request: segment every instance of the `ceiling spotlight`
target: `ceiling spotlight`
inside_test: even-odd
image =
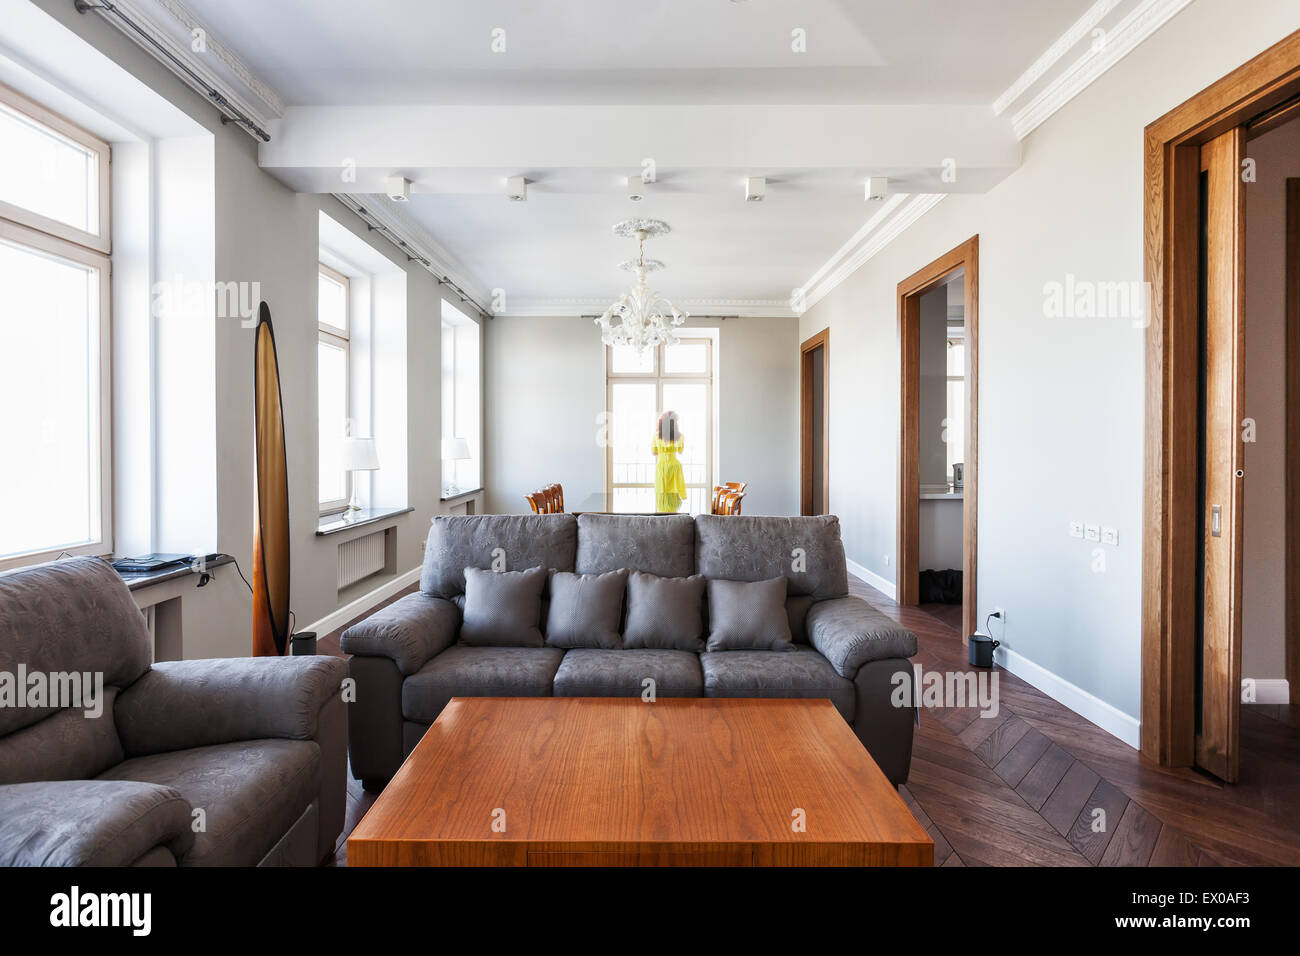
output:
[[[395,202],[404,202],[409,200],[410,196],[411,180],[399,176],[386,178],[386,192],[389,199]]]
[[[884,199],[886,195],[888,187],[888,177],[869,177],[865,183],[864,198],[868,201],[880,201]]]
[[[766,183],[764,177],[750,177],[746,179],[745,188],[745,197],[747,202],[760,202],[764,200],[766,191]]]
[[[522,202],[527,200],[527,180],[522,176],[516,176],[507,178],[506,189],[506,194],[508,199],[513,202]]]
[[[636,176],[627,177],[626,184],[628,198],[635,202],[641,201],[645,195],[645,188],[646,184],[640,175]]]

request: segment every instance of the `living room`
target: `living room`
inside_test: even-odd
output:
[[[1005,0],[989,5],[837,0],[531,4],[388,1],[352,6],[244,0],[3,0],[0,34],[0,270],[10,294],[0,319],[0,388],[11,410],[0,557],[0,857],[7,866],[629,865],[1238,866],[1300,865],[1300,603],[1299,396],[1300,12],[1283,0]],[[1250,907],[1188,905],[1188,918],[1250,916]],[[1117,901],[1097,919],[1152,913]]]

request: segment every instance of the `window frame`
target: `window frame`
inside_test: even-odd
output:
[[[706,504],[709,500],[715,483],[714,468],[714,435],[718,411],[716,403],[715,354],[716,339],[712,336],[680,335],[677,344],[705,344],[707,349],[706,373],[666,373],[665,351],[670,345],[662,343],[654,347],[651,372],[614,372],[613,346],[605,346],[606,380],[605,413],[607,423],[612,413],[613,385],[623,383],[654,384],[656,408],[662,410],[664,384],[702,384],[707,387],[706,404],[708,411],[705,441],[705,480],[704,484],[687,482],[686,489],[703,488]],[[618,482],[613,481],[613,463],[614,441],[605,441],[605,473],[604,480],[606,500],[612,506],[614,490],[628,488],[654,488],[654,483]]]
[[[0,199],[0,218],[25,226],[42,233],[111,256],[111,148],[109,144],[40,104],[0,83],[0,105],[96,154],[97,208],[98,231],[93,233]]]
[[[114,549],[113,512],[113,467],[112,284],[110,172],[111,152],[108,144],[48,109],[0,83],[0,104],[97,153],[98,209],[98,233],[89,233],[0,199],[0,240],[95,269],[97,276],[97,333],[93,348],[98,381],[90,383],[88,392],[95,404],[88,414],[89,431],[95,443],[89,455],[96,473],[90,483],[92,489],[98,484],[98,495],[90,494],[92,540],[76,544],[54,545],[37,550],[0,557],[0,571],[51,560],[63,555],[110,556]],[[97,415],[98,429],[92,424]]]
[[[341,335],[334,325],[321,321],[319,301],[317,309],[318,350],[321,343],[338,348],[344,353],[344,404],[349,413],[352,407],[351,396],[351,290],[349,277],[318,260],[318,279],[323,276],[342,285],[344,292],[344,331]],[[319,448],[318,451],[318,505],[320,517],[336,515],[347,511],[352,494],[353,474],[344,470],[344,493],[342,499],[320,500]],[[319,439],[319,390],[317,397],[318,411],[318,443]],[[317,369],[319,377],[319,359],[317,359]],[[349,414],[344,420],[351,420]]]

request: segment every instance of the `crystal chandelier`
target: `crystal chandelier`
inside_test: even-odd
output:
[[[614,235],[623,238],[637,238],[639,246],[639,258],[621,263],[621,268],[636,274],[636,282],[632,289],[624,293],[594,322],[602,328],[602,342],[608,346],[630,346],[640,355],[646,348],[665,343],[675,345],[678,339],[674,329],[683,324],[689,313],[680,311],[668,300],[650,289],[646,281],[646,273],[663,268],[663,262],[643,257],[645,239],[666,234],[671,230],[667,223],[653,219],[628,219],[613,226]]]

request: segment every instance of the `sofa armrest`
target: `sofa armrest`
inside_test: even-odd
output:
[[[128,866],[159,846],[179,857],[191,847],[195,838],[191,828],[192,805],[175,789],[155,784],[127,781],[69,780],[0,786],[0,866]]]
[[[907,658],[917,654],[916,636],[859,597],[851,596],[815,602],[807,613],[806,624],[809,641],[831,664],[839,675],[852,680],[863,663],[889,658]]]
[[[323,656],[207,659],[159,663],[119,695],[114,706],[115,722],[124,750],[130,756],[178,750],[199,746],[266,738],[315,739],[319,714],[329,701],[340,698],[348,667],[342,658]]]
[[[341,648],[346,654],[387,657],[393,661],[403,676],[414,674],[429,660],[455,642],[461,618],[459,609],[449,600],[417,592],[400,599],[346,630],[341,637]]]

